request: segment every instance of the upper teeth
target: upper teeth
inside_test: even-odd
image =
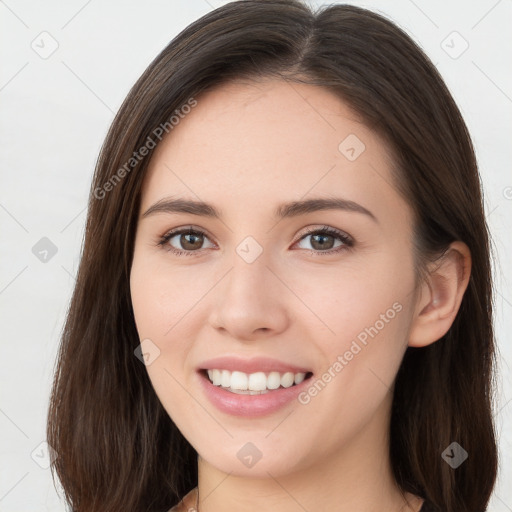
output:
[[[297,373],[287,372],[282,374],[278,372],[270,372],[268,375],[263,372],[259,372],[248,374],[238,371],[234,371],[215,369],[211,369],[207,371],[209,378],[214,385],[234,389],[242,390],[263,391],[267,389],[276,389],[281,386],[285,388],[291,387],[294,383],[298,384],[304,380],[306,373]]]

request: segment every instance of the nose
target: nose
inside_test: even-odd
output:
[[[260,338],[273,337],[284,331],[288,326],[290,316],[288,312],[288,307],[291,302],[290,292],[279,278],[278,273],[267,265],[267,260],[262,257],[251,263],[245,261],[237,255],[233,260],[232,268],[217,286],[212,302],[213,306],[209,319],[210,325],[217,330],[222,331],[231,337],[240,341],[252,341]]]

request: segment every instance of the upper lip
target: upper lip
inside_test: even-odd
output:
[[[203,361],[199,366],[198,370],[219,369],[223,369],[231,371],[240,371],[249,374],[259,372],[274,372],[285,373],[289,372],[296,373],[308,373],[311,371],[304,367],[290,364],[275,359],[264,357],[254,357],[249,359],[245,358],[230,356],[223,356]]]

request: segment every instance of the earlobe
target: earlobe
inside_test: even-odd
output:
[[[416,347],[423,347],[435,342],[445,335],[453,323],[459,310],[461,302],[468,285],[471,271],[471,255],[468,246],[459,240],[452,243],[441,259],[433,264],[428,275],[421,286],[409,334],[409,346]]]

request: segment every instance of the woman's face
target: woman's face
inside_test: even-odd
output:
[[[143,189],[131,277],[131,292],[135,317],[149,376],[159,399],[172,419],[203,459],[226,473],[267,477],[269,473],[276,476],[324,463],[327,457],[375,452],[378,447],[387,454],[386,437],[394,379],[406,348],[416,298],[412,246],[412,212],[393,186],[390,154],[380,138],[357,120],[357,116],[331,92],[316,86],[270,80],[258,83],[233,83],[205,93],[154,151]],[[221,385],[265,391],[259,395],[222,389]],[[186,202],[205,202],[212,207],[186,205]],[[211,384],[204,369],[209,370],[217,385]],[[172,231],[188,232],[165,237]],[[331,208],[321,204],[329,198]]]

